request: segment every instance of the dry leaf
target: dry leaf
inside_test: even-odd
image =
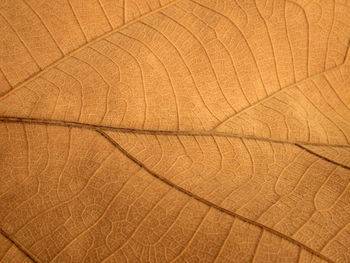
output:
[[[0,3],[0,175],[0,262],[350,262],[350,1],[332,1],[255,1],[207,0],[147,1],[115,0],[61,1],[7,0]]]
[[[6,237],[1,234],[0,235],[0,254],[1,262],[11,262],[15,263],[17,262],[30,263],[33,261],[28,257],[27,257],[25,253],[14,244]]]

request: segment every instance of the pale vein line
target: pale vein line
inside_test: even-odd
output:
[[[174,184],[166,178],[155,173],[146,167],[138,160],[132,156],[108,135],[101,130],[96,127],[90,128],[98,132],[125,155],[140,167],[142,168],[152,175],[168,185],[185,194],[203,203],[220,211],[242,220],[251,224],[255,225],[268,231],[289,241],[303,248],[311,253],[315,255],[331,262],[333,262],[318,252],[313,250],[300,242],[286,235],[268,227],[262,224],[248,218],[246,218],[240,215],[221,207],[207,200],[195,195],[191,192],[179,186]],[[0,121],[2,121],[1,117]],[[81,127],[83,126],[78,126]]]
[[[201,229],[203,225],[207,219],[209,215],[211,207],[209,207],[209,208],[202,219],[201,220],[201,221],[196,228],[192,235],[190,239],[187,243],[183,248],[179,254],[173,259],[169,262],[171,263],[175,262],[178,259],[183,256],[183,255],[186,251],[191,245],[193,241],[194,240]]]
[[[260,243],[264,233],[264,229],[263,228],[259,236],[254,252],[253,256],[251,260],[251,262],[255,262],[255,259],[257,254],[259,250]]]
[[[125,19],[126,15],[126,0],[123,0],[123,22],[125,25],[126,19],[126,17]]]
[[[180,115],[179,106],[179,105],[176,93],[169,73],[164,63],[163,62],[155,52],[147,45],[141,41],[136,38],[130,36],[122,33],[120,33],[120,34],[137,42],[144,46],[147,49],[154,55],[161,64],[162,65],[164,69],[168,79],[173,92],[175,103],[177,115],[177,129],[179,129],[180,122],[180,118],[179,113]]]
[[[124,187],[130,182],[134,175],[133,175],[127,179],[122,185],[120,189],[118,191],[109,202],[101,215],[86,229],[85,229],[78,234],[75,238],[69,241],[69,243],[64,246],[62,250],[53,257],[50,261],[51,262],[55,260],[57,258],[64,252],[67,247],[77,240],[83,235],[87,233],[88,233],[89,230],[93,228],[103,220],[104,216],[109,212],[109,210],[112,206],[117,198],[119,198],[119,197],[123,190],[124,192]]]
[[[348,58],[347,58],[350,54],[350,46],[349,44],[345,59],[343,63],[339,65],[326,70],[320,73],[311,76],[301,80],[294,83],[281,88],[281,89],[277,91],[272,93],[263,99],[255,102],[238,112],[232,115],[222,122],[218,123],[212,130],[216,130],[217,129],[222,125],[223,125],[227,122],[233,118],[235,118],[244,113],[267,101],[281,93],[285,92],[288,89],[297,85],[305,82],[314,78],[325,75],[328,72],[332,72],[339,69],[340,68],[344,65]]]
[[[69,77],[74,81],[79,84],[80,88],[80,107],[79,112],[78,121],[80,121],[82,114],[82,113],[84,106],[84,86],[81,80],[76,77],[70,73],[65,70],[63,70],[57,67],[56,69]]]
[[[106,116],[109,111],[109,97],[110,91],[113,85],[108,81],[107,81],[103,75],[96,67],[82,59],[76,56],[71,57],[85,64],[89,67],[100,76],[102,80],[108,87],[106,90],[106,104],[103,117],[101,120],[101,124],[103,122]]]
[[[236,78],[241,91],[244,98],[249,105],[250,103],[250,102],[246,94],[245,93],[238,75],[235,64],[234,65],[233,59],[230,52],[224,42],[219,39],[215,30],[215,29],[195,14],[192,12],[183,8],[180,6],[177,7],[179,8],[190,14],[203,23],[208,27],[215,33],[216,39],[220,44],[228,55],[229,58],[233,69],[234,74]],[[236,109],[233,110],[236,112]],[[234,108],[234,105],[233,106]]]
[[[227,104],[233,111],[234,109],[228,100],[222,88],[222,86],[220,83],[213,65],[212,60],[209,55],[209,54],[202,41],[197,37],[195,33],[194,33],[190,30],[184,25],[171,16],[168,15],[162,12],[159,13],[163,15],[166,17],[171,20],[182,28],[190,34],[197,42],[204,52],[208,61],[212,72],[215,78],[215,81],[220,90],[221,93]]]
[[[53,35],[49,30],[41,16],[39,15],[31,5],[32,4],[29,4],[27,0],[23,0],[23,1],[29,8],[37,17],[40,21],[43,26],[46,30],[50,37],[53,41],[59,50],[62,56],[64,56],[64,52],[63,51],[59,45],[57,41],[53,36]]]
[[[335,9],[336,3],[334,0],[333,5],[332,15],[333,13],[331,27],[329,33],[328,32],[327,42],[325,54],[324,64],[324,68],[326,68],[328,54],[329,52],[329,43],[330,37],[333,32],[332,32],[333,30],[335,18],[336,13]]]
[[[213,263],[216,263],[220,257],[222,252],[226,246],[227,242],[229,239],[232,233],[236,219],[237,218],[234,218],[231,225],[229,230],[221,246],[220,245],[220,249],[217,254],[215,258]]]
[[[145,80],[144,81],[145,77],[144,70],[142,65],[139,61],[138,58],[129,51],[124,47],[110,40],[106,39],[103,40],[107,42],[117,48],[128,54],[136,63],[137,64],[140,71],[140,78],[141,80],[144,103],[144,115],[142,127],[144,128],[146,123],[148,108],[149,108],[146,93],[147,93],[146,89]]]
[[[93,47],[89,47],[90,49],[99,54],[103,57],[110,61],[113,64],[117,67],[118,71],[118,81],[121,82],[121,74],[120,74],[121,72],[120,67],[116,62],[112,60],[113,59],[104,54],[100,51]]]
[[[0,74],[2,74],[5,80],[8,84],[8,85],[10,89],[12,85],[11,84],[9,80],[6,76],[0,66]]]
[[[293,50],[292,45],[290,39],[292,38],[289,36],[288,27],[286,12],[286,3],[285,1],[283,9],[284,17],[285,28],[287,41],[289,45],[289,49],[291,53],[291,57],[293,69],[293,77],[294,83],[296,80],[296,75],[295,66]]]
[[[29,48],[25,43],[21,37],[20,36],[20,35],[15,29],[12,25],[2,13],[0,13],[0,15],[5,21],[11,29],[16,35],[16,36],[24,47],[33,61],[40,70],[41,68],[41,67]],[[3,95],[0,99],[0,100],[6,95],[7,94]],[[12,90],[9,92],[10,93]],[[39,75],[39,72],[38,73]]]
[[[0,101],[4,99],[26,85],[30,82],[37,78],[64,61],[68,59],[82,50],[103,39],[131,25],[147,17],[152,15],[173,5],[183,0],[176,0],[164,6],[163,6],[148,13],[133,20],[102,35],[86,43],[77,49],[65,55],[65,56],[58,60],[54,62],[31,77],[27,79],[20,83],[12,89],[12,90],[0,97]]]
[[[206,103],[202,94],[199,89],[194,77],[194,75],[187,64],[182,54],[178,48],[163,32],[156,28],[150,25],[143,22],[140,22],[143,24],[149,27],[159,34],[163,37],[164,37],[167,42],[173,47],[175,51],[179,56],[181,60],[185,66],[190,76],[194,87],[202,102],[207,109],[210,114],[216,119],[219,120],[219,118],[215,116],[213,112],[211,111],[209,107]]]
[[[106,11],[100,0],[96,1],[98,2],[101,9],[108,23],[110,28],[113,30],[113,27],[109,18],[107,15]]]
[[[305,19],[307,26],[307,45],[307,59],[306,63],[307,71],[307,76],[309,76],[309,68],[310,46],[310,26],[306,13],[304,9],[301,5],[296,2],[288,0],[285,0],[288,2],[295,5],[296,6],[301,9],[305,18]]]
[[[215,13],[220,16],[225,18],[229,23],[233,25],[234,28],[236,28],[241,36],[247,47],[252,56],[255,66],[259,74],[260,79],[265,93],[268,95],[267,92],[260,70],[259,66],[258,65],[257,60],[253,51],[246,37],[243,33],[243,32],[230,18],[223,14],[219,12],[214,9],[208,7],[202,4],[197,2],[199,0],[191,0],[191,1],[200,6],[210,11]],[[239,5],[238,3],[237,1],[237,5]]]
[[[6,258],[9,252],[13,246],[13,242],[7,250],[6,250],[5,254],[1,257],[0,258],[0,262],[3,262],[3,259]]]
[[[268,25],[265,19],[261,14],[258,7],[257,6],[256,0],[255,1],[255,5],[257,12],[258,13],[260,17],[263,22],[266,29],[267,36],[269,40],[271,48],[271,49],[273,56],[273,61],[275,69],[274,73],[275,73],[280,89],[281,88],[281,84],[280,80],[279,75],[278,76],[279,71],[277,67],[277,61],[275,53],[275,51],[272,40]]]
[[[105,262],[108,258],[112,257],[116,252],[122,251],[125,246],[129,244],[129,243],[135,236],[138,232],[141,227],[143,226],[144,222],[148,219],[152,212],[154,212],[155,208],[157,208],[161,202],[163,202],[166,196],[171,190],[171,188],[163,194],[160,198],[145,215],[142,219],[138,224],[138,225],[133,231],[126,241],[115,251],[111,254],[102,260],[101,263]],[[151,183],[147,188],[152,184],[153,183]]]
[[[301,242],[294,239],[278,231],[253,220],[245,217],[241,215],[226,209],[199,196],[198,196],[191,192],[180,186],[175,184],[171,181],[165,177],[159,175],[151,170],[142,163],[128,152],[119,144],[116,141],[103,131],[97,128],[96,131],[109,141],[113,145],[122,153],[128,158],[151,175],[158,179],[164,183],[177,190],[210,207],[232,216],[250,224],[260,227],[263,231],[267,231],[288,241],[294,244],[323,259],[330,262],[334,262],[328,258],[320,253],[307,246]]]
[[[28,250],[17,241],[16,241],[14,237],[13,237],[9,234],[5,232],[1,227],[0,229],[0,234],[2,235],[14,245],[23,253],[31,260],[36,263],[37,263],[41,262],[35,257],[37,256],[32,255]]]
[[[350,169],[350,167],[347,166],[336,161],[329,159],[328,158],[321,155],[303,146],[299,144],[294,144],[298,147],[305,151],[318,157],[319,158],[337,165],[345,169]]]

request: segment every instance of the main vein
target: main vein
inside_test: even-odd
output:
[[[261,228],[284,239],[317,256],[329,262],[333,262],[332,260],[325,256],[302,243],[284,234],[265,225],[245,217],[224,208],[185,189],[180,186],[175,184],[166,178],[154,172],[133,156],[128,152],[119,144],[107,134],[103,131],[99,129],[95,130],[109,141],[113,145],[128,158],[146,171],[153,176],[164,183],[177,190],[207,205],[224,213],[239,219],[245,222],[252,224]]]
[[[176,130],[160,130],[140,129],[117,127],[95,124],[71,121],[57,120],[38,118],[17,117],[7,116],[0,116],[0,122],[18,122],[35,124],[44,125],[51,125],[73,127],[96,130],[97,129],[119,132],[139,134],[160,135],[176,136],[180,135],[187,136],[209,136],[230,137],[234,137],[246,139],[250,139],[271,142],[275,143],[298,144],[314,146],[326,146],[331,147],[350,148],[350,145],[344,144],[337,144],[319,143],[304,141],[281,139],[277,139],[259,136],[243,134],[235,133],[223,132],[211,130],[196,131]]]

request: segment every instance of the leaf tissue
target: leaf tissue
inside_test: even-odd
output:
[[[1,0],[0,5],[0,262],[15,262],[243,262],[350,262],[350,0],[340,0],[59,0]]]

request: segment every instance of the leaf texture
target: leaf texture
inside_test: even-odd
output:
[[[44,1],[3,1],[0,5],[0,33],[4,40],[0,41],[0,81],[2,96],[0,100],[0,217],[2,262],[68,262],[350,262],[350,57],[350,3],[346,1],[228,1],[186,0],[157,2],[153,1],[59,1],[50,6]]]
[[[15,245],[3,235],[1,233],[0,238],[0,261],[5,263],[6,261],[7,263],[11,262],[16,263],[14,262],[32,263],[33,261],[27,256]]]
[[[56,1],[52,2],[28,0],[19,1],[5,0],[0,3],[0,30],[2,38],[0,45],[0,82],[1,86],[0,91],[1,95],[47,67],[78,49],[83,47],[95,39],[122,26],[127,23],[171,3],[170,0],[153,1],[139,0],[90,0],[86,1],[76,0]]]

